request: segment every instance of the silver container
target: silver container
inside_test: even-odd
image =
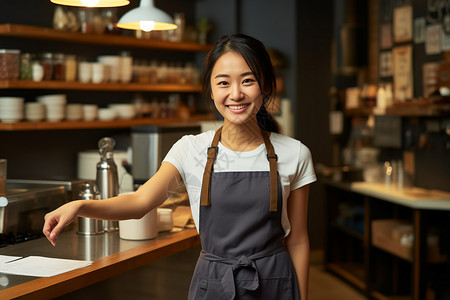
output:
[[[78,229],[77,234],[86,235],[96,235],[104,233],[103,225],[103,221],[95,219],[83,217],[78,217]],[[81,200],[100,200],[100,194],[95,184],[93,183],[86,183],[82,185],[81,190],[77,198]]]
[[[100,156],[100,160],[97,164],[96,182],[100,195],[101,199],[105,199],[119,195],[119,187],[117,167],[114,161],[113,155],[113,151],[115,144],[115,140],[109,137],[101,138],[98,143]],[[109,221],[105,220],[103,223],[103,230],[108,232],[118,230],[118,221]]]

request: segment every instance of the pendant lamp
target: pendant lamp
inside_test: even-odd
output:
[[[154,0],[141,0],[140,6],[129,11],[122,16],[118,22],[116,26],[123,29],[140,30],[148,32],[154,30],[172,30],[177,28],[177,25],[175,25],[173,19],[168,14],[154,6]]]
[[[69,6],[88,7],[116,7],[128,5],[131,2],[128,0],[50,0],[52,3],[57,4]]]

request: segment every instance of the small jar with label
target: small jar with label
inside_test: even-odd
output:
[[[43,68],[44,72],[43,80],[48,81],[53,79],[53,54],[48,52],[41,54],[41,64]]]
[[[65,67],[64,54],[59,53],[55,53],[53,57],[53,79],[58,81],[62,81],[65,80]]]
[[[77,60],[75,55],[65,55],[65,80],[71,82],[76,80],[77,72]]]
[[[20,70],[20,77],[18,77],[22,80],[31,80],[32,78],[32,71],[31,58],[31,54],[29,53],[23,53],[22,55],[21,53]]]
[[[19,64],[20,50],[12,49],[0,49],[0,80],[17,80],[19,77]]]

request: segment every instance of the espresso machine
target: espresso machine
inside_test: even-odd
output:
[[[194,134],[199,134],[201,131],[201,126],[198,124],[177,124],[136,126],[132,128],[132,138],[133,160],[132,174],[135,186],[143,184],[157,172],[165,156],[171,148],[173,144],[185,135]]]

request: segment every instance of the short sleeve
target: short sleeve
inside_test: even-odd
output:
[[[186,161],[187,156],[188,158],[188,153],[189,145],[187,137],[188,136],[184,136],[176,142],[171,148],[163,160],[163,162],[168,162],[175,166],[183,180],[184,182],[185,176],[184,168]]]
[[[300,143],[298,150],[298,157],[296,173],[293,177],[291,184],[291,190],[294,190],[313,182],[317,180],[313,164],[312,156],[310,151],[304,144]]]

